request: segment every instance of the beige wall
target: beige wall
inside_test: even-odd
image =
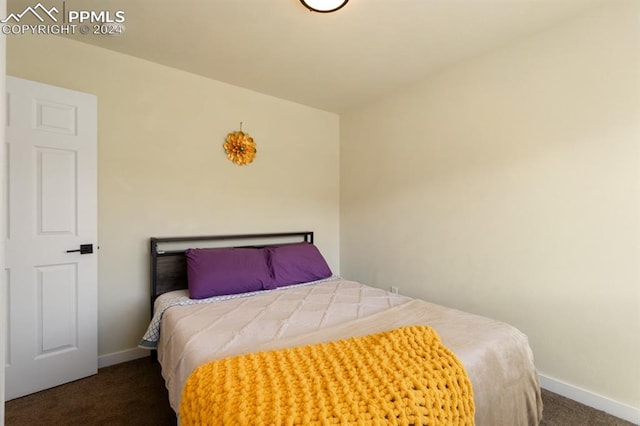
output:
[[[610,1],[606,6],[558,27],[434,74],[415,86],[341,116],[341,260],[343,276],[383,287],[398,286],[403,293],[504,320],[519,327],[529,336],[540,373],[633,407],[640,407],[640,79],[639,2],[635,1]]]
[[[334,271],[339,273],[339,123],[338,116],[106,50],[53,36],[15,36],[8,39],[7,74],[98,95],[99,116],[99,355],[135,348],[149,320],[148,296],[149,292],[148,239],[153,236],[169,236],[309,230],[316,231],[316,241]],[[238,129],[241,120],[244,130],[253,136],[259,152],[252,166],[238,167],[227,160],[222,147],[225,134]]]

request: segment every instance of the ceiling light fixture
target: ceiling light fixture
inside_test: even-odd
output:
[[[303,5],[311,11],[323,13],[328,13],[336,11],[340,9],[346,5],[349,0],[299,0]]]

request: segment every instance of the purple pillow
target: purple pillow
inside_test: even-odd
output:
[[[212,248],[210,249],[188,249],[185,253],[187,264],[187,273],[189,297],[193,299],[199,299],[216,296],[249,292],[265,289],[276,288],[272,280],[265,250],[253,248]]]
[[[318,280],[332,276],[332,273],[325,260],[315,245],[305,242],[300,243],[290,244],[279,246],[272,246],[266,248],[273,278],[277,287]]]

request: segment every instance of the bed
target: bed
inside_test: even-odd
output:
[[[541,419],[542,407],[539,383],[527,337],[514,327],[499,321],[396,294],[360,283],[334,276],[266,289],[194,299],[189,298],[188,279],[195,277],[186,263],[193,261],[193,248],[209,249],[223,247],[262,249],[300,244],[313,246],[313,232],[160,238],[150,239],[152,286],[151,296],[152,320],[140,346],[156,350],[173,409],[178,413],[185,384],[198,367],[217,360],[221,361],[249,354],[279,351],[353,338],[357,339],[416,325],[426,325],[435,330],[443,345],[451,351],[463,365],[473,390],[474,417],[476,425],[538,425]]]

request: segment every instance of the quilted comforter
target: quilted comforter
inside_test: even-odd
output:
[[[411,325],[428,325],[436,330],[444,345],[454,352],[464,366],[473,387],[475,408],[475,421],[477,425],[538,425],[541,419],[542,406],[538,379],[528,341],[525,335],[510,325],[494,320],[404,296],[391,294],[385,291],[355,282],[336,279],[309,285],[282,288],[248,296],[207,303],[170,307],[161,315],[158,346],[158,354],[172,407],[178,412],[182,390],[189,375],[199,366],[211,361],[253,352],[287,348],[373,334]],[[185,296],[179,293],[162,295],[155,306],[166,304],[166,299]]]

